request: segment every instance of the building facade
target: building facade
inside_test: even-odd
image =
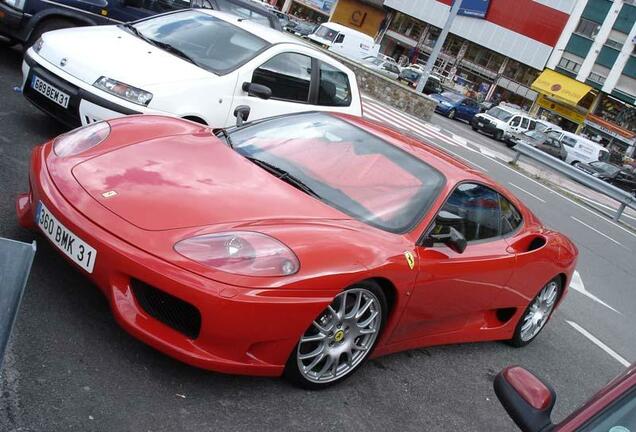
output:
[[[481,100],[505,100],[527,108],[532,106],[538,95],[531,87],[545,66],[567,23],[570,15],[575,8],[577,0],[492,0],[484,2],[487,6],[484,19],[467,16],[457,16],[435,67],[435,73],[442,77],[445,84],[465,93],[470,93]],[[451,0],[385,0],[384,4],[389,10],[388,26],[381,36],[381,51],[396,58],[407,56],[410,62],[425,63],[449,13]]]
[[[386,15],[383,6],[383,0],[277,0],[273,4],[281,9],[281,11],[315,23],[320,23],[330,21],[338,23],[357,30],[372,36],[376,36]]]
[[[546,66],[559,75],[553,86],[568,87],[570,82],[586,85],[587,93],[579,101],[557,98],[548,90],[542,94],[535,109],[537,114],[551,116],[563,123],[572,125],[583,134],[607,146],[617,163],[622,156],[634,157],[636,153],[636,74],[636,0],[580,0],[572,11],[564,30]]]

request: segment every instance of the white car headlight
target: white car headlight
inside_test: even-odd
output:
[[[153,97],[152,93],[143,90],[115,80],[102,76],[92,85],[109,93],[127,100],[133,103],[145,106],[147,106]]]
[[[32,46],[33,50],[37,53],[39,53],[43,45],[43,40],[41,36]]]

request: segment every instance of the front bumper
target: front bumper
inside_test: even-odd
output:
[[[313,319],[329,305],[336,293],[323,291],[305,294],[284,287],[273,289],[254,289],[228,285],[196,275],[135,247],[119,237],[105,230],[78,211],[66,200],[56,187],[46,167],[47,152],[44,146],[34,148],[31,160],[30,191],[19,196],[16,202],[16,209],[20,225],[35,229],[35,212],[39,200],[65,226],[98,251],[92,274],[85,273],[103,292],[109,301],[112,312],[118,323],[133,336],[167,355],[194,366],[223,373],[275,376],[281,375],[292,350]],[[135,281],[139,281],[190,304],[200,311],[200,330],[193,339],[149,314],[133,289]],[[72,265],[76,265],[60,253]]]
[[[23,82],[22,89],[24,97],[36,107],[67,126],[73,128],[126,115],[151,113],[140,106],[134,109],[127,106],[122,103],[110,100],[96,94],[97,90],[67,75],[61,70],[56,70],[47,63],[36,61],[28,52],[25,56],[23,64]],[[47,98],[33,89],[31,85],[35,74],[45,81],[70,95],[69,106],[65,108]]]
[[[470,123],[475,129],[479,130],[491,135],[496,133],[497,129],[496,125],[488,120],[474,116]]]

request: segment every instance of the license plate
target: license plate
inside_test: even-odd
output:
[[[72,232],[57,220],[43,204],[39,201],[36,212],[36,223],[47,237],[51,240],[56,247],[77,264],[89,273],[92,273],[96,257],[96,250]]]
[[[480,122],[478,124],[479,127],[483,127],[484,125],[484,123]]]
[[[31,87],[39,93],[63,107],[66,108],[68,107],[70,96],[40,78],[36,75],[33,75]]]

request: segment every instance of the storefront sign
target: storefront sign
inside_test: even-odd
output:
[[[553,112],[578,124],[584,123],[585,119],[585,115],[580,113],[579,112],[564,105],[551,100],[547,98],[544,94],[540,94],[537,100],[537,104],[542,107]]]
[[[463,0],[457,15],[467,16],[477,18],[485,18],[490,4],[490,0]]]
[[[612,137],[632,145],[636,140],[636,133],[626,130],[603,119],[603,118],[589,114],[585,120],[585,124],[594,128]]]
[[[326,14],[330,14],[333,7],[337,0],[295,0],[296,2],[320,11]]]

